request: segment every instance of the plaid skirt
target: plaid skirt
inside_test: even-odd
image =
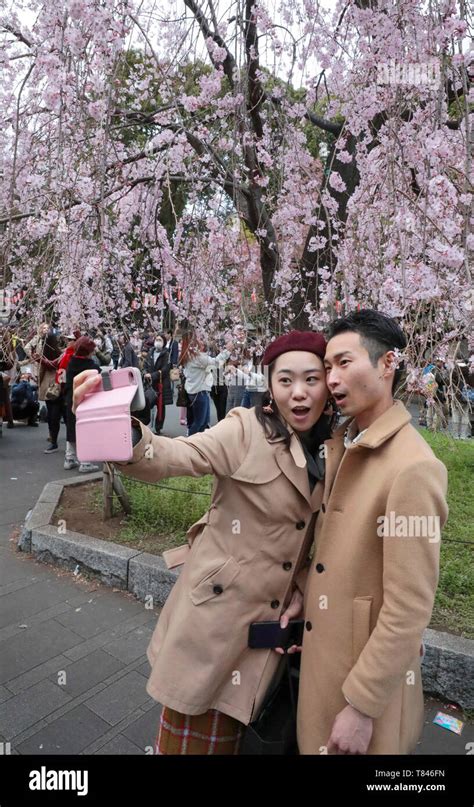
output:
[[[199,715],[186,715],[164,706],[161,713],[158,734],[155,741],[155,754],[164,755],[181,755],[188,754],[205,755],[218,754],[233,755],[238,754],[240,742],[245,726],[238,720],[213,709]]]

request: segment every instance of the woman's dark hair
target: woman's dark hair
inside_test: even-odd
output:
[[[291,437],[290,433],[279,416],[279,411],[276,403],[272,398],[270,389],[264,392],[260,403],[255,406],[255,413],[258,420],[263,427],[267,438],[283,437],[286,447],[290,446]],[[318,445],[330,438],[336,421],[336,413],[334,412],[330,415],[322,414],[319,419],[314,425],[312,431],[312,437],[319,440]],[[269,388],[271,388],[271,380],[275,365],[275,361],[268,366],[268,382]],[[263,407],[269,404],[272,399],[272,404],[273,414],[268,414],[263,411]]]
[[[362,309],[359,311],[355,311],[342,318],[334,320],[329,327],[328,339],[345,332],[354,332],[360,335],[362,345],[367,349],[371,363],[375,367],[379,358],[385,353],[396,349],[403,351],[407,345],[406,337],[400,327],[395,320],[384,314],[372,309]],[[392,387],[392,394],[401,380],[403,374],[404,366],[403,361],[395,371]]]

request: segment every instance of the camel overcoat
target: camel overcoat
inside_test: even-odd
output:
[[[374,718],[374,730],[368,754],[405,754],[413,752],[423,727],[423,700],[420,650],[423,632],[430,620],[438,578],[440,541],[439,532],[447,517],[447,470],[410,422],[411,416],[401,402],[396,402],[372,424],[358,442],[344,449],[345,423],[327,442],[325,492],[315,531],[315,549],[305,588],[305,627],[302,652],[298,712],[298,745],[301,754],[324,754],[336,715],[350,703],[362,712]]]
[[[253,621],[279,620],[296,586],[304,584],[314,532],[314,524],[323,496],[323,483],[318,481],[311,494],[304,452],[299,439],[290,428],[291,444],[288,449],[282,438],[267,439],[253,409],[237,407],[211,429],[187,438],[156,436],[141,424],[142,438],[135,447],[131,464],[115,463],[122,473],[137,479],[152,481],[180,475],[199,476],[211,473],[215,476],[211,504],[206,513],[187,533],[188,544],[166,552],[169,567],[185,563],[164,606],[147,649],[147,656],[152,668],[145,690],[158,702],[185,714],[200,714],[213,707],[247,724],[256,716],[271,680],[281,672],[282,657],[272,650],[248,649],[248,628]]]

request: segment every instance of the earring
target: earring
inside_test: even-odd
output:
[[[266,414],[273,414],[274,412],[273,408],[272,407],[273,399],[271,395],[270,398],[270,403],[262,407],[262,411]]]
[[[327,399],[326,405],[323,411],[323,414],[328,415],[332,415],[333,413],[333,403],[331,399]]]

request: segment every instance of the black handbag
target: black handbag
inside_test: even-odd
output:
[[[278,679],[276,685],[271,685],[259,714],[255,721],[246,726],[241,740],[239,754],[244,755],[298,755],[296,728],[297,701],[298,693],[300,653],[291,654],[285,653],[286,662],[285,669]]]
[[[190,406],[191,402],[190,398],[185,388],[185,378],[182,372],[180,375],[180,381],[177,387],[178,391],[177,395],[176,406],[182,407],[186,407]]]
[[[156,405],[157,401],[157,395],[155,391],[151,386],[146,386],[144,393],[146,401],[150,408],[151,409]]]

